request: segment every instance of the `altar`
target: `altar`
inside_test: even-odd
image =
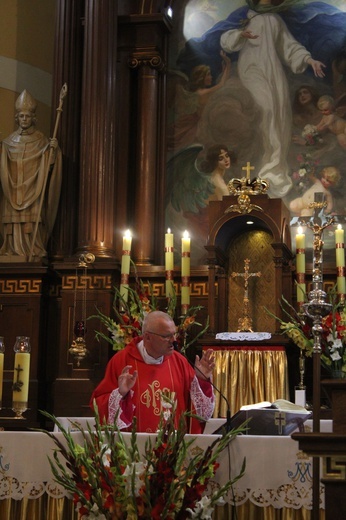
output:
[[[312,460],[298,449],[297,443],[288,436],[265,437],[264,436],[237,436],[225,451],[219,461],[220,465],[214,479],[210,484],[212,489],[216,489],[224,482],[238,474],[244,458],[246,456],[246,471],[244,477],[237,482],[226,498],[226,506],[220,507],[215,512],[215,519],[230,520],[233,516],[232,510],[236,504],[237,520],[246,520],[250,518],[277,519],[309,519],[312,502]],[[46,434],[38,432],[5,432],[0,432],[0,518],[10,520],[77,520],[72,501],[67,492],[55,483],[49,465],[48,457],[52,458],[55,445]],[[196,445],[204,449],[216,438],[212,435],[198,435],[196,439]],[[324,489],[321,484],[321,518],[324,518]],[[138,445],[143,444],[147,438],[147,434],[138,434]],[[80,442],[81,434],[77,432],[71,432],[75,441]],[[56,432],[56,436],[63,442],[63,434]],[[270,471],[267,467],[270,460]]]

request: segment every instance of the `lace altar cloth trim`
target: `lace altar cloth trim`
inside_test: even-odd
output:
[[[23,498],[34,499],[38,499],[46,493],[51,497],[56,499],[66,497],[71,497],[70,493],[54,482],[21,482],[15,478],[9,476],[0,478],[0,500],[8,499],[11,498],[15,500],[22,500]]]
[[[304,508],[308,510],[312,510],[312,487],[299,486],[294,484],[284,484],[275,489],[245,489],[241,488],[231,489],[224,498],[227,503],[238,506],[243,504],[249,501],[259,507],[265,507],[272,506],[276,509],[288,508],[297,509]],[[214,481],[210,481],[208,485],[207,495],[218,490],[220,488],[219,484]],[[325,509],[325,491],[324,486],[320,486],[320,508]]]
[[[220,340],[243,341],[260,341],[267,340],[271,338],[271,333],[263,332],[250,333],[248,332],[225,332],[221,333],[217,333],[215,338]]]
[[[238,489],[230,490],[225,499],[230,504],[240,505],[250,501],[255,505],[261,507],[273,506],[275,509],[288,508],[299,509],[303,507],[310,510],[312,509],[312,487],[297,486],[294,484],[285,484],[275,489]],[[65,497],[72,498],[70,494],[60,486],[53,482],[20,482],[16,479],[11,477],[5,477],[0,480],[0,500],[11,498],[15,500],[22,500],[23,498],[34,499],[38,499],[46,493],[51,497],[57,499]],[[210,480],[208,487],[208,491],[216,491],[221,487],[216,481]],[[324,486],[320,487],[320,507],[324,509]]]

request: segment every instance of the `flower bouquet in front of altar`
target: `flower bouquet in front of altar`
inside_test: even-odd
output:
[[[328,292],[328,298],[331,305],[331,310],[329,314],[322,318],[321,357],[321,362],[325,369],[330,373],[332,377],[346,378],[346,309],[345,302],[338,301],[338,296],[334,288]],[[295,343],[307,357],[312,356],[313,352],[314,340],[312,330],[312,321],[307,315],[299,313],[289,303],[286,299],[282,297],[281,307],[288,320],[284,321],[271,313],[267,310],[270,315],[280,322],[280,330]]]
[[[219,466],[217,461],[221,453],[235,436],[245,430],[245,425],[222,436],[215,436],[215,440],[204,450],[198,445],[196,437],[186,437],[186,418],[182,415],[177,431],[174,426],[175,402],[169,395],[162,394],[162,399],[171,405],[170,414],[161,416],[158,434],[149,436],[144,446],[139,445],[135,421],[130,434],[123,435],[116,425],[101,424],[96,405],[95,406],[95,426],[89,425],[87,432],[77,423],[72,422],[74,433],[67,431],[56,418],[46,412],[42,413],[55,423],[63,434],[64,443],[53,433],[43,430],[54,442],[56,446],[53,457],[49,459],[55,481],[70,493],[73,499],[80,520],[173,520],[198,519],[211,520],[215,505],[223,505],[225,496],[233,484],[242,477],[245,471],[245,459],[238,475],[221,486],[211,482]]]
[[[151,285],[149,283],[145,284],[136,274],[136,279],[134,288],[128,287],[127,299],[124,298],[117,287],[113,288],[115,292],[112,306],[114,318],[106,315],[97,308],[97,314],[91,316],[87,319],[98,318],[108,331],[108,335],[100,331],[94,331],[98,340],[103,339],[112,345],[113,350],[117,351],[122,349],[136,337],[141,335],[142,325],[145,315],[154,310],[160,310],[158,302]],[[177,320],[176,340],[180,351],[185,352],[190,345],[192,344],[206,332],[209,326],[209,318],[204,326],[197,321],[197,316],[202,307],[200,306],[195,306],[189,308],[186,314],[181,315]],[[175,291],[169,299],[168,298],[166,311],[174,320],[177,302]],[[190,333],[193,327],[200,327],[200,329],[196,334],[192,335]]]

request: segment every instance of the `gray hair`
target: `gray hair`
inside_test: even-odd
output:
[[[157,321],[161,321],[163,320],[167,322],[173,322],[174,324],[174,321],[170,315],[162,311],[153,311],[148,313],[145,317],[143,321],[142,328],[142,334],[144,334],[147,330],[152,328],[153,323]]]

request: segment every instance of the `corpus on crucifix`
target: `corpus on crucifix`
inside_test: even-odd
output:
[[[249,305],[248,288],[249,278],[254,277],[261,277],[261,272],[255,272],[251,273],[249,270],[250,260],[245,258],[244,263],[244,272],[240,273],[232,272],[231,275],[232,278],[240,277],[244,277],[244,287],[243,310],[243,315],[238,321],[238,328],[237,332],[253,332],[252,327],[252,320],[249,314]]]

